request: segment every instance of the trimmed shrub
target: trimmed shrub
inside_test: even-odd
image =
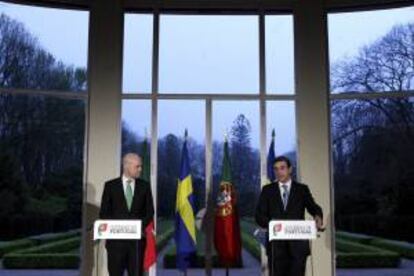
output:
[[[24,269],[33,268],[38,269],[42,268],[71,269],[75,269],[79,267],[80,257],[79,259],[79,254],[52,254],[48,253],[38,254],[26,254],[13,253],[6,255],[3,261],[3,267],[10,269]]]
[[[11,241],[3,242],[0,243],[0,257],[2,257],[6,254],[17,250],[26,248],[31,247],[35,245],[35,242],[28,239],[18,239],[20,240],[15,240]]]
[[[405,257],[410,259],[414,259],[414,244],[406,242],[390,240],[378,238],[374,238],[370,243],[370,244],[379,248],[388,250],[399,253],[400,254]]]
[[[337,267],[342,268],[352,268],[387,267],[398,267],[400,263],[400,255],[397,253],[372,246],[349,241],[348,240],[336,239],[336,246],[339,252],[337,255]]]

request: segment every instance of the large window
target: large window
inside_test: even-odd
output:
[[[216,252],[205,234],[207,223],[202,219],[212,219],[207,210],[214,210],[223,167],[223,147],[226,137],[229,143],[229,154],[233,185],[236,189],[243,236],[243,270],[253,275],[260,273],[260,244],[252,237],[256,226],[253,217],[261,187],[261,161],[261,148],[268,150],[273,128],[276,133],[275,149],[277,154],[288,155],[296,165],[296,140],[293,61],[293,17],[289,15],[228,15],[126,14],[124,35],[123,116],[125,137],[125,128],[136,129],[133,141],[141,139],[144,125],[158,127],[149,131],[152,142],[157,144],[157,160],[152,168],[152,179],[156,179],[155,189],[157,212],[157,241],[159,249],[157,273],[162,274],[175,267],[175,246],[173,236],[176,195],[182,149],[186,129],[194,192],[197,223],[204,226],[197,230],[197,256],[196,267],[203,268],[211,253],[214,269],[218,268]],[[260,145],[260,130],[267,130],[266,145]],[[150,102],[157,112],[152,111],[152,119],[143,113],[150,112]],[[126,147],[127,139],[123,138],[123,153]],[[265,48],[265,56],[259,50]],[[265,92],[265,98],[259,95]],[[266,28],[259,28],[263,23]],[[260,92],[260,87],[267,88]]]
[[[338,268],[373,267],[391,267],[392,274],[405,273],[405,254],[398,255],[400,248],[410,247],[414,240],[411,234],[414,230],[414,211],[409,205],[414,197],[414,168],[410,164],[414,163],[414,143],[412,137],[414,130],[414,110],[412,94],[414,87],[414,51],[414,9],[406,8],[376,11],[331,14],[328,16],[331,69],[331,123],[335,194],[337,261]],[[350,254],[361,261],[346,261]],[[376,261],[364,257],[368,251]]]
[[[85,109],[87,105],[87,70],[86,66],[88,22],[88,12],[59,9],[42,8],[11,4],[0,3],[0,222],[0,254],[1,264],[0,275],[10,275],[14,273],[23,273],[18,269],[28,269],[23,274],[29,274],[31,269],[44,269],[37,272],[46,275],[51,275],[50,268],[61,269],[71,269],[75,274],[80,262],[80,232],[82,217],[81,212],[83,189],[83,167],[85,124]]]

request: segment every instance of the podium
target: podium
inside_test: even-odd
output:
[[[268,233],[270,246],[271,250],[272,258],[274,258],[275,254],[275,247],[273,241],[280,241],[309,240],[313,240],[317,238],[317,231],[316,224],[314,220],[270,220],[268,227]],[[275,270],[273,266],[274,262],[275,261],[271,260],[272,267],[268,268],[271,269],[270,275],[274,275]]]
[[[102,240],[140,240],[142,237],[142,220],[96,220],[94,223],[93,240],[98,244],[97,248],[96,261],[96,276],[99,276],[99,242]]]

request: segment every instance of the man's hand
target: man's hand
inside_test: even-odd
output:
[[[323,225],[323,221],[321,217],[319,216],[315,216],[314,219],[315,219],[316,227],[318,231],[324,231],[325,229],[325,227]]]

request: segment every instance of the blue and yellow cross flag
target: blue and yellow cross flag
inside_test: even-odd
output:
[[[176,219],[175,231],[176,253],[176,264],[178,269],[185,271],[191,266],[195,258],[196,250],[196,241],[195,218],[194,213],[195,207],[192,179],[190,171],[190,165],[187,146],[187,129],[185,132],[185,139],[182,151],[180,177],[179,175],[176,199],[176,211],[175,215]]]
[[[273,183],[271,182],[275,181],[275,175],[273,167],[273,165],[275,158],[275,153],[274,149],[275,145],[275,131],[273,128],[272,135],[271,145],[270,143],[267,159],[267,182],[269,183]]]

